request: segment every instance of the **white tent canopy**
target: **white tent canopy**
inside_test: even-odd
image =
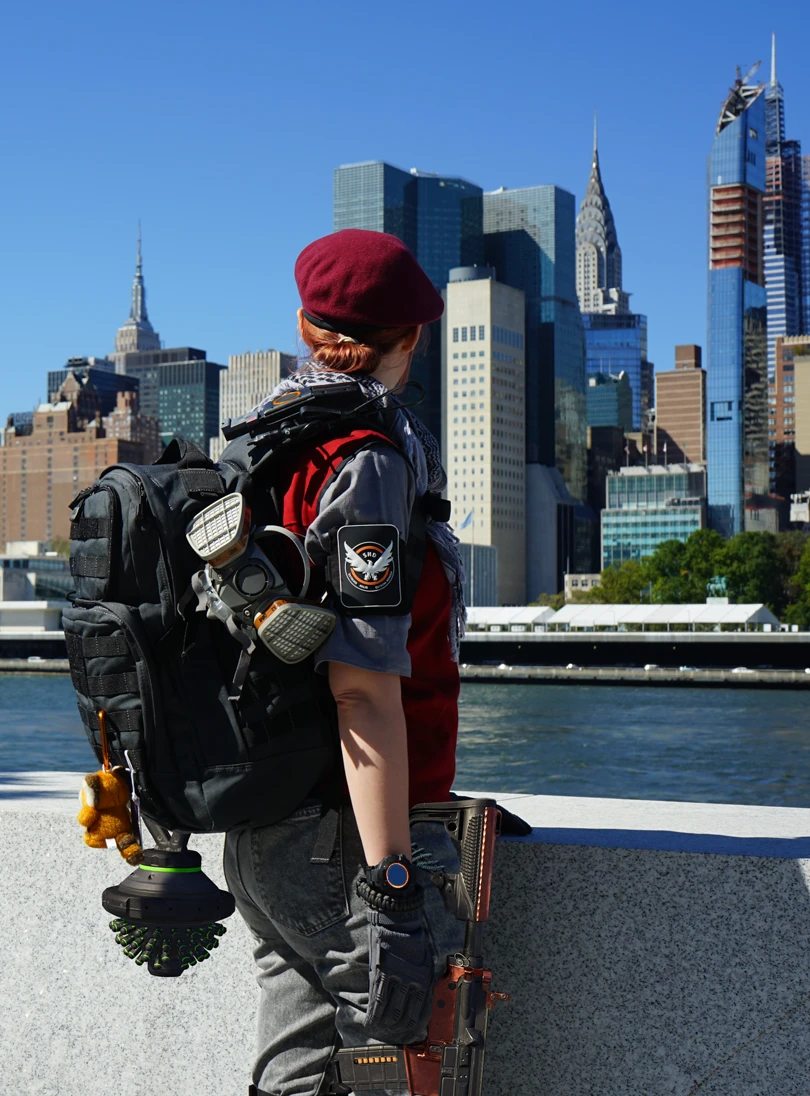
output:
[[[544,629],[548,621],[555,616],[554,610],[548,607],[530,606],[523,607],[509,606],[476,606],[467,608],[467,626],[469,631],[485,631],[489,630],[510,631],[532,631],[538,628]]]
[[[696,604],[586,605],[571,604],[564,607],[546,622],[549,630],[644,629],[651,627],[669,629],[673,627],[692,629],[699,627],[731,627],[740,630],[759,629],[764,625],[779,628],[779,621],[764,604],[727,604],[719,601],[715,603]]]

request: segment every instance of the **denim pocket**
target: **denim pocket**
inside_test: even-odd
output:
[[[277,924],[304,936],[310,936],[348,917],[349,906],[344,878],[342,824],[338,826],[335,848],[328,863],[310,864],[321,818],[320,805],[302,807],[283,821],[262,827],[254,828],[251,833],[251,852],[255,884],[265,912]]]

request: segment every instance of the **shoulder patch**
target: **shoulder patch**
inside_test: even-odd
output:
[[[344,609],[383,609],[396,610],[402,605],[401,547],[399,530],[393,524],[375,525],[347,525],[340,528],[337,534],[338,591],[341,605]]]

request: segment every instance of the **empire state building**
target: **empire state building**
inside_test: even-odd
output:
[[[117,332],[115,342],[115,353],[109,357],[116,362],[116,372],[123,373],[123,356],[128,353],[161,349],[161,341],[159,335],[154,329],[148,317],[146,302],[146,292],[142,270],[141,237],[139,228],[137,252],[136,270],[133,282],[130,311],[127,319]]]

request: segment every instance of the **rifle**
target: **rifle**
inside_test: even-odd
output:
[[[330,1096],[383,1090],[407,1092],[414,1096],[481,1096],[488,1013],[496,1001],[508,1001],[510,995],[491,990],[491,971],[485,968],[482,955],[483,924],[488,920],[495,841],[501,826],[501,813],[492,799],[460,799],[445,803],[418,805],[410,811],[410,822],[440,822],[460,847],[460,871],[457,876],[443,871],[434,873],[431,881],[440,888],[446,909],[465,923],[463,952],[449,956],[445,973],[434,983],[433,1006],[425,1041],[404,1046],[380,1045],[338,1049],[330,1064]]]

